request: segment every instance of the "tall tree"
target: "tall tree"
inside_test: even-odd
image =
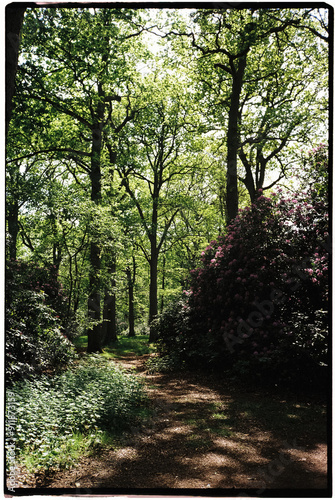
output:
[[[12,110],[12,101],[15,91],[15,82],[18,63],[20,40],[20,34],[26,7],[16,7],[12,4],[6,7],[5,21],[6,41],[6,47],[5,51],[6,57],[6,93],[5,116],[5,133],[7,138],[8,129]]]
[[[137,243],[142,250],[148,262],[150,269],[149,315],[149,325],[158,314],[157,300],[158,296],[158,260],[172,223],[179,211],[182,203],[182,192],[187,190],[189,176],[195,169],[198,160],[194,137],[197,128],[190,124],[190,105],[186,96],[186,89],[182,90],[181,86],[169,84],[168,78],[162,81],[158,85],[154,84],[153,91],[149,93],[153,101],[139,115],[138,119],[132,128],[132,132],[123,143],[122,161],[118,163],[117,168],[124,188],[131,199],[136,209],[149,246],[143,241]],[[151,328],[150,341],[154,340],[154,330]],[[169,87],[174,89],[173,93],[165,91]],[[189,147],[193,140],[193,150]],[[165,93],[166,99],[162,99]]]
[[[110,127],[106,124],[114,123],[114,134],[118,133],[134,115],[130,98],[133,73],[134,75],[136,38],[140,31],[132,22],[135,12],[123,9],[51,9],[29,9],[24,28],[24,38],[23,63],[20,68],[22,76],[21,81],[21,98],[41,103],[46,107],[57,112],[58,122],[58,133],[49,138],[49,146],[34,152],[58,151],[72,161],[74,173],[80,171],[85,172],[90,181],[90,197],[93,205],[99,207],[102,197],[102,181],[107,161],[105,146]],[[88,299],[88,311],[93,323],[88,335],[88,351],[93,352],[101,349],[102,336],[101,327],[101,285],[100,281],[101,265],[101,250],[95,229],[96,225],[93,220],[90,247],[90,291]]]
[[[315,126],[317,105],[311,106],[312,95],[311,86],[317,84],[320,73],[318,63],[318,53],[321,37],[326,37],[325,27],[313,18],[313,9],[258,9],[254,8],[200,9],[190,15],[194,22],[194,29],[181,28],[170,31],[170,34],[189,37],[191,47],[199,53],[197,72],[207,94],[212,94],[210,100],[214,110],[212,114],[226,130],[227,171],[226,192],[226,218],[228,223],[236,216],[238,208],[238,197],[239,157],[245,169],[245,175],[239,176],[254,200],[256,190],[264,187],[265,171],[275,158],[280,165],[280,155],[290,139],[296,139],[296,130],[303,124],[306,138],[306,122],[312,122]],[[314,99],[319,100],[321,96],[314,91]],[[319,113],[318,120],[322,124],[322,118]],[[247,158],[246,151],[252,154]],[[319,31],[315,32],[316,23]],[[292,109],[288,112],[290,104]]]
[[[125,271],[127,276],[128,296],[128,309],[129,331],[129,337],[135,337],[135,326],[134,303],[134,287],[136,275],[136,262],[134,254],[132,257],[132,267],[128,266]]]

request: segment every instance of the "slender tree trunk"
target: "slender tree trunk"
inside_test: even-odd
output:
[[[128,286],[128,300],[129,332],[129,337],[135,337],[135,326],[134,303],[134,293],[135,271],[135,257],[133,257],[133,274],[131,271],[130,267],[127,267],[126,271]]]
[[[88,314],[90,319],[95,322],[100,321],[101,315],[101,308],[100,303],[101,299],[100,294],[100,282],[99,278],[100,268],[100,249],[96,243],[92,242],[90,250],[90,259],[91,269],[89,287],[90,285],[90,291],[88,301]],[[96,352],[102,352],[102,333],[101,324],[99,323],[93,325],[88,331],[88,343],[87,352],[91,353]]]
[[[100,161],[102,146],[102,127],[104,112],[104,103],[102,98],[97,107],[97,121],[92,128],[91,171],[90,169],[91,191],[91,199],[97,206],[101,199],[101,166]],[[90,251],[90,262],[91,266],[90,273],[90,288],[88,302],[88,312],[89,316],[93,321],[98,322],[101,320],[100,289],[100,272],[101,268],[100,247],[93,233]],[[88,329],[88,345],[87,352],[102,352],[102,327],[99,322]],[[98,84],[98,88],[99,98],[104,96],[101,84]]]
[[[53,245],[53,265],[56,266],[57,272],[58,272],[62,258],[62,251],[59,242],[54,242]]]
[[[129,304],[129,337],[135,337],[135,326],[134,305],[134,287],[132,283],[131,283],[129,287],[129,292],[128,296]]]
[[[149,302],[149,323],[150,329],[149,342],[154,342],[158,336],[152,323],[158,313],[158,289],[157,285],[158,273],[158,260],[159,250],[157,246],[157,236],[158,214],[159,184],[157,176],[155,175],[154,185],[153,202],[151,224],[151,232],[149,236],[150,242],[150,279]]]
[[[6,17],[5,21],[6,25],[5,29],[6,31],[6,94],[5,116],[6,114],[5,123],[5,135],[7,139],[8,128],[11,116],[12,106],[12,99],[15,93],[15,80],[17,71],[20,40],[20,33],[26,8],[27,7],[15,7],[12,3],[12,6],[8,5],[6,9]]]
[[[243,78],[246,65],[247,56],[246,54],[238,60],[238,67],[233,74],[233,81],[231,98],[228,121],[227,142],[227,184],[226,205],[227,209],[226,214],[226,221],[228,225],[236,216],[238,212],[238,194],[237,171],[237,161],[240,142],[239,121],[239,112],[241,89],[242,91]]]
[[[53,233],[53,234],[56,239],[57,240],[53,242],[53,264],[56,268],[57,274],[58,274],[59,269],[62,258],[62,251],[57,230],[56,217],[53,212],[50,215],[50,220]]]
[[[153,240],[155,241],[151,241],[151,247],[150,270],[150,284],[149,307],[149,323],[150,329],[149,342],[153,342],[157,339],[157,335],[155,329],[152,324],[153,320],[157,317],[158,311],[157,301],[158,289],[157,285],[158,271],[158,250],[156,244],[156,239]]]
[[[164,307],[164,299],[165,281],[165,272],[166,258],[164,253],[163,258],[162,276],[162,294],[160,306],[160,311],[162,314]]]
[[[104,297],[103,322],[103,344],[108,345],[112,343],[117,341],[116,314],[116,297],[114,291],[113,291],[116,285],[115,277],[116,269],[116,262],[115,255],[113,255],[111,263],[108,270],[111,276],[110,282],[111,290],[106,289]]]
[[[8,210],[9,212],[7,217],[8,231],[10,239],[9,240],[9,258],[12,260],[16,260],[17,252],[17,239],[19,228],[18,221],[18,217],[19,211],[18,202],[15,200],[12,204],[8,204]]]
[[[157,293],[158,289],[157,285],[158,267],[158,253],[156,248],[153,248],[152,250],[150,262],[150,288],[149,311],[149,324],[156,317],[158,313],[157,300]]]

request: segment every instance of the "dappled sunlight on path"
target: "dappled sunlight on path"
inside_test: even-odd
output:
[[[265,415],[262,409],[262,395],[254,395],[231,390],[208,376],[183,373],[179,375],[146,374],[147,388],[153,412],[152,416],[143,426],[131,429],[118,448],[104,451],[99,457],[84,458],[79,466],[69,471],[57,473],[46,486],[54,488],[188,488],[195,489],[212,488],[219,489],[234,488],[240,491],[247,489],[260,490],[278,488],[292,489],[299,488],[327,488],[327,452],[325,431],[318,429],[315,433],[297,434],[295,420],[305,416],[296,412],[287,415],[287,407],[292,412],[291,406],[277,399],[272,401],[273,406]],[[118,361],[128,370],[136,368],[144,373],[143,357],[129,358]],[[286,408],[280,413],[284,403]]]

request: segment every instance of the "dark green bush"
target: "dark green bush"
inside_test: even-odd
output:
[[[47,283],[49,289],[39,281],[29,282],[29,265],[13,262],[8,265],[6,278],[6,377],[8,382],[12,382],[20,378],[24,378],[47,370],[56,372],[66,366],[75,356],[75,352],[71,343],[65,335],[61,317],[63,300],[59,290],[60,285],[50,286],[50,278]],[[59,307],[57,311],[53,309],[52,305]]]
[[[145,364],[146,366],[147,372],[151,374],[156,373],[165,373],[174,372],[183,368],[184,364],[179,355],[175,353],[169,354],[151,357],[147,360]]]
[[[44,303],[53,309],[63,327],[67,317],[67,307],[68,299],[63,291],[63,287],[58,278],[58,273],[57,268],[54,264],[47,267],[42,267],[38,263],[19,260],[14,261],[12,260],[6,263],[6,299],[9,304],[24,290],[37,293],[43,293]]]
[[[211,242],[201,256],[202,265],[192,271],[189,281],[189,289],[184,291],[184,301],[175,304],[162,316],[157,328],[160,340],[160,349],[163,354],[175,353],[190,365],[202,367],[209,366],[250,378],[274,382],[294,382],[298,380],[309,382],[319,374],[319,368],[328,364],[327,344],[328,338],[328,218],[327,201],[319,182],[317,193],[312,189],[284,198],[279,192],[268,199],[260,192],[255,204],[241,211],[228,228],[226,234]]]
[[[194,315],[187,301],[187,296],[189,292],[184,291],[184,296],[178,301],[171,303],[156,321],[155,327],[158,335],[157,347],[161,357],[165,358],[166,362],[169,358],[169,365],[181,368],[186,365],[190,367],[202,366],[207,363],[213,354],[210,340],[204,343],[202,337],[199,333],[194,324]],[[156,365],[160,362],[155,361]]]

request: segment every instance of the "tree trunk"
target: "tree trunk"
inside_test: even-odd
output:
[[[157,237],[158,215],[158,205],[160,184],[159,183],[159,179],[155,171],[154,187],[152,200],[153,200],[151,223],[151,233],[149,234],[150,244],[150,280],[149,303],[149,325],[150,329],[149,342],[154,342],[157,338],[157,334],[153,324],[152,323],[158,313],[158,306],[157,302],[158,298],[157,282],[158,276],[158,260],[159,250],[157,247]]]
[[[233,79],[231,99],[229,112],[227,138],[227,184],[226,205],[227,209],[226,214],[226,221],[228,225],[237,215],[238,209],[237,157],[240,143],[239,120],[239,111],[241,90],[242,90],[243,77],[246,65],[247,55],[245,54],[238,60],[238,67],[233,74]]]
[[[153,342],[157,340],[157,334],[152,324],[153,320],[157,317],[158,312],[157,299],[157,288],[158,266],[158,250],[156,246],[156,239],[153,241],[151,241],[151,247],[150,270],[150,285],[149,308],[149,323],[150,329],[149,342]]]
[[[20,33],[26,8],[27,7],[21,8],[16,7],[12,5],[13,6],[8,5],[6,9],[5,19],[6,27],[5,26],[6,34],[6,47],[5,51],[6,59],[6,81],[5,98],[6,102],[5,107],[5,135],[7,139],[8,128],[11,116],[12,106],[12,100],[15,93],[15,80],[17,71],[20,39]]]
[[[12,203],[8,204],[8,208],[9,212],[7,218],[8,229],[9,239],[9,258],[12,260],[16,260],[17,252],[17,238],[19,229],[18,220],[19,209],[17,200]]]
[[[90,292],[88,300],[88,316],[95,322],[100,321],[101,316],[100,295],[100,282],[99,278],[100,266],[100,248],[93,241],[91,244],[90,261],[91,265],[90,282]],[[101,324],[100,323],[92,325],[88,332],[88,342],[87,353],[102,352],[102,333]]]
[[[129,292],[128,296],[129,304],[129,337],[135,337],[135,326],[134,305],[134,287],[132,283],[131,283],[129,287]]]
[[[104,299],[103,320],[103,344],[108,345],[112,343],[117,341],[116,314],[116,299],[115,295],[114,290],[116,283],[114,276],[116,272],[116,263],[115,256],[112,256],[112,262],[108,270],[111,276],[110,285],[112,291],[108,290],[105,291]]]
[[[91,191],[91,199],[97,206],[101,199],[101,166],[100,161],[102,146],[102,126],[104,114],[104,104],[102,98],[97,107],[97,122],[93,125],[92,130],[91,167],[90,171]],[[101,317],[100,292],[100,271],[101,267],[100,248],[99,244],[95,241],[95,236],[93,233],[92,237],[90,257],[90,288],[88,302],[88,311],[89,317],[96,321],[100,321]],[[102,325],[99,323],[92,326],[88,331],[88,345],[87,352],[102,352]],[[101,84],[98,84],[98,93],[100,98],[104,95]]]
[[[53,245],[53,265],[56,267],[57,271],[58,272],[62,258],[62,250],[60,245],[59,242],[54,242]]]
[[[127,267],[126,271],[128,286],[128,299],[129,331],[129,337],[135,337],[135,326],[134,303],[134,292],[135,270],[135,259],[133,256],[133,276],[130,267]]]
[[[160,313],[162,313],[164,308],[164,299],[165,281],[165,273],[166,257],[164,253],[163,257],[163,261],[162,276],[162,293],[163,291],[161,298],[160,309]]]
[[[245,171],[245,177],[240,180],[244,183],[244,184],[249,194],[252,204],[254,200],[256,195],[256,189],[253,175],[252,170],[252,166],[247,157],[243,148],[243,146],[241,146],[239,150],[239,156],[243,164]]]

